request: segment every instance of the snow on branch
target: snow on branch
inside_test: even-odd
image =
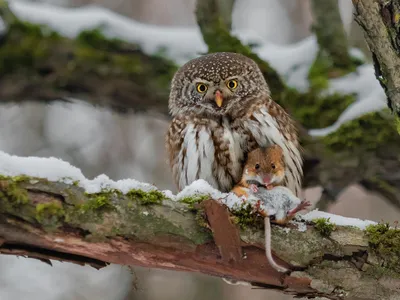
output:
[[[389,245],[385,239],[385,234],[398,235],[398,231],[385,225],[313,211],[285,227],[272,226],[272,244],[275,260],[291,270],[287,273],[279,273],[268,264],[264,254],[263,231],[258,219],[253,215],[253,222],[242,223],[240,218],[245,216],[248,221],[250,214],[242,209],[231,209],[209,197],[222,198],[229,196],[213,189],[203,181],[197,181],[175,196],[169,191],[161,191],[151,185],[130,179],[114,181],[103,175],[91,180],[84,178],[80,170],[57,158],[16,157],[1,152],[0,161],[0,253],[36,258],[48,263],[54,260],[90,265],[100,268],[110,263],[125,265],[134,265],[183,271],[199,272],[210,275],[237,280],[256,286],[279,290],[293,295],[313,297],[318,296],[334,299],[370,299],[370,290],[381,291],[373,299],[391,299],[396,296],[395,280],[400,274],[398,264],[392,263],[399,253],[398,245]],[[385,243],[384,256],[380,251],[380,243]]]

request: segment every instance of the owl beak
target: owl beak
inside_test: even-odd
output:
[[[215,94],[215,101],[218,107],[221,107],[223,102],[223,97],[221,92],[217,90]]]

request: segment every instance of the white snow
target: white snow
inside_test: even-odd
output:
[[[78,180],[78,185],[83,188],[89,193],[97,193],[103,190],[115,189],[120,191],[125,194],[132,189],[140,189],[144,191],[159,190],[153,185],[132,179],[126,179],[115,181],[103,174],[98,176],[92,180],[85,178],[80,169],[60,159],[52,157],[48,158],[34,157],[22,157],[8,154],[4,152],[0,151],[0,175],[9,176],[19,176],[24,175],[34,177],[43,178],[55,182],[62,182],[70,184]],[[252,204],[254,206],[259,198],[251,193],[248,199],[238,197],[233,193],[223,193],[212,187],[205,181],[201,179],[195,181],[176,195],[169,190],[161,191],[169,198],[176,201],[183,198],[193,196],[209,196],[213,199],[222,202],[229,208],[233,210],[239,209],[244,202]],[[263,193],[260,209],[264,210],[269,215],[281,215],[294,208],[300,203],[300,199],[294,196],[290,190],[284,187],[279,186]],[[356,226],[363,229],[370,224],[376,224],[376,222],[345,217],[315,210],[301,216],[305,220],[312,220],[316,218],[329,218],[332,223],[339,225],[345,225]]]
[[[140,182],[134,179],[124,179],[116,181],[112,180],[106,175],[102,174],[93,179],[87,179],[78,168],[60,159],[52,157],[47,158],[37,157],[22,157],[8,154],[4,152],[0,151],[0,175],[7,176],[19,176],[24,175],[32,177],[43,178],[53,182],[63,182],[69,184],[76,182],[81,187],[88,193],[97,193],[106,190],[118,190],[125,194],[134,189],[139,189],[145,191],[159,190],[155,186],[147,183]],[[212,187],[204,180],[200,179],[195,181],[190,185],[186,187],[178,194],[174,196],[170,190],[162,191],[166,197],[176,200],[191,196],[202,196],[206,195],[225,204],[231,209],[235,210],[240,208],[244,200],[238,197],[233,193],[223,193]],[[268,215],[285,215],[287,211],[296,207],[301,201],[291,193],[290,190],[284,187],[277,187],[263,194],[265,196],[262,200],[260,208],[265,211]],[[258,198],[250,197],[244,201],[254,206],[257,202]]]
[[[119,38],[134,43],[138,43],[146,53],[153,54],[165,48],[167,56],[179,62],[184,63],[189,59],[199,55],[202,52],[206,52],[207,48],[203,40],[198,27],[168,27],[152,25],[140,23],[99,6],[92,5],[74,9],[61,7],[45,3],[32,3],[20,1],[15,1],[10,3],[10,7],[17,17],[35,23],[45,24],[56,30],[61,34],[71,38],[76,36],[82,31],[97,28],[101,26],[103,34],[108,37]]]
[[[71,185],[74,181],[78,181],[78,185],[83,188],[89,193],[97,193],[103,190],[117,189],[126,194],[129,190],[138,189],[145,191],[156,190],[155,186],[132,179],[126,179],[115,181],[111,180],[108,176],[102,174],[91,180],[85,178],[80,169],[79,169],[60,159],[52,157],[47,158],[37,157],[21,157],[5,153],[0,151],[0,174],[6,176],[19,176],[24,175],[33,177],[44,178],[54,182],[63,182]]]
[[[347,75],[330,81],[330,92],[334,91],[342,93],[356,93],[357,97],[356,101],[343,111],[335,123],[328,127],[320,129],[315,129],[309,130],[309,133],[314,136],[324,136],[335,131],[344,123],[366,114],[366,113],[380,111],[387,107],[386,98],[385,94],[374,74],[374,69],[372,65],[368,64],[359,67],[356,72]]]
[[[351,218],[320,211],[316,209],[316,210],[311,211],[306,214],[301,216],[301,218],[307,221],[311,221],[318,218],[324,218],[329,219],[330,223],[335,224],[339,226],[352,226],[357,227],[363,230],[369,225],[376,225],[377,223],[373,221],[367,220],[363,220],[356,218]]]

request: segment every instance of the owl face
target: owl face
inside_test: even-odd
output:
[[[191,60],[179,69],[175,75],[172,82],[169,103],[170,112],[173,116],[184,113],[194,113],[202,115],[211,115],[220,116],[228,114],[241,106],[246,105],[246,102],[257,97],[262,93],[269,93],[268,87],[260,70],[256,63],[252,60],[242,55],[234,53],[226,53],[222,52],[207,55]]]

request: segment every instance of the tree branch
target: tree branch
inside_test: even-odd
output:
[[[365,38],[374,59],[375,69],[375,74],[385,91],[388,101],[388,107],[400,117],[400,45],[399,39],[400,9],[399,1],[385,0],[387,1],[365,0],[353,0],[356,14],[355,19],[364,31]]]
[[[117,39],[107,39],[97,30],[84,31],[74,40],[62,37],[57,33],[42,26],[30,24],[17,19],[8,8],[6,2],[2,1],[0,8],[0,16],[6,24],[7,31],[0,41],[0,55],[3,59],[0,65],[0,96],[1,102],[20,102],[29,100],[40,101],[51,101],[69,98],[78,98],[97,106],[107,106],[122,112],[135,109],[135,111],[152,110],[167,114],[167,105],[169,85],[176,68],[175,64],[164,58],[144,54],[138,45],[133,45]]]
[[[295,225],[290,225],[291,230],[273,225],[272,242],[275,259],[281,264],[293,270],[286,274],[279,273],[269,266],[263,250],[263,232],[256,223],[241,230],[234,224],[226,207],[213,200],[201,201],[199,208],[206,217],[213,233],[201,226],[201,221],[187,204],[167,199],[162,193],[155,191],[148,192],[133,190],[125,194],[115,190],[94,194],[87,194],[77,183],[70,185],[38,178],[2,176],[0,182],[0,253],[33,257],[49,263],[51,259],[90,265],[100,268],[110,263],[125,265],[133,265],[182,271],[196,272],[248,282],[255,286],[279,290],[285,293],[309,297],[322,296],[333,299],[371,299],[371,290],[379,291],[373,299],[393,299],[398,293],[396,288],[400,274],[399,266],[390,263],[398,254],[396,248],[391,252],[386,243],[384,257],[369,246],[368,233],[350,226],[338,226],[331,232],[329,237],[321,235],[322,230],[309,224],[304,232],[297,230]]]

